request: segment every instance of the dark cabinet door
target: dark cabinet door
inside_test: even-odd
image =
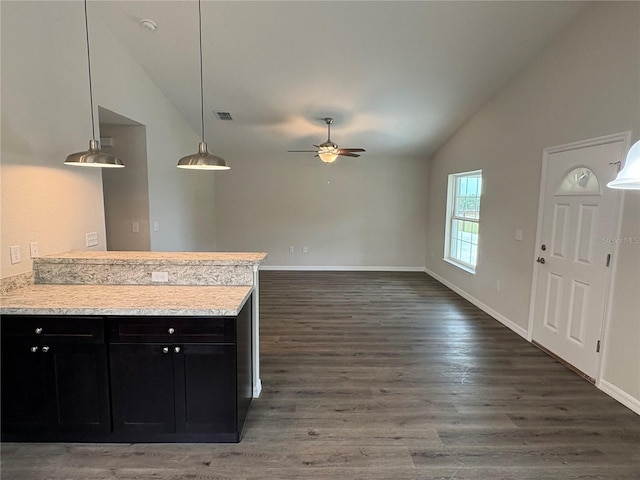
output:
[[[32,438],[55,439],[60,435],[68,433],[88,434],[110,432],[110,425],[107,358],[105,344],[68,344],[34,345],[26,343],[6,341],[2,346],[2,432],[23,435],[37,435]]]
[[[111,430],[108,382],[108,373],[106,345],[102,344],[54,344],[49,346],[46,352],[42,346],[42,355],[46,371],[49,414],[49,421],[55,431],[67,433],[107,433]]]
[[[110,351],[113,429],[116,434],[155,434],[170,433],[175,430],[173,361],[170,346],[158,344],[111,344]]]
[[[175,433],[186,434],[236,432],[235,366],[235,347],[231,345],[188,344],[184,345],[150,344],[112,344],[110,352],[112,383],[112,400],[114,432],[118,434],[148,435],[157,434],[160,440],[163,434]]]
[[[234,433],[237,429],[236,404],[235,345],[226,345],[185,344],[174,348],[173,358],[176,387],[175,405],[176,419],[176,433]]]
[[[47,382],[45,377],[46,373],[43,363],[43,358],[37,346],[29,344],[2,341],[1,373],[2,377],[1,411],[2,431],[11,433],[30,432],[41,429],[48,425],[48,410],[47,403],[48,395],[46,389]]]

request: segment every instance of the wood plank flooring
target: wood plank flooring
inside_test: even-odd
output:
[[[640,417],[423,273],[331,272],[265,272],[261,272],[261,347],[263,394],[252,405],[241,444],[145,444],[123,445],[70,444],[2,444],[2,480],[199,479],[325,479],[329,480],[480,479],[494,480],[591,479],[640,480]]]

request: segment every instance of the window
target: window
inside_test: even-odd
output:
[[[570,171],[563,179],[555,195],[583,195],[587,194],[596,195],[600,195],[600,184],[595,173],[590,169],[586,167],[578,167]]]
[[[482,185],[482,170],[467,172],[449,175],[448,187],[447,220],[445,239],[445,260],[471,273],[475,273],[475,269],[477,261],[477,255],[479,231],[480,208]]]

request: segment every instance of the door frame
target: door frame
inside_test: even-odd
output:
[[[527,338],[529,342],[533,341],[534,314],[539,270],[539,265],[536,261],[537,255],[537,246],[542,242],[541,238],[544,212],[544,193],[546,189],[546,179],[549,159],[552,154],[594,146],[622,142],[622,155],[620,159],[620,169],[625,161],[624,154],[629,150],[631,143],[631,130],[620,133],[612,134],[552,147],[545,148],[543,152],[535,242],[532,254],[533,271],[528,321]],[[614,240],[612,251],[613,260],[610,266],[606,281],[604,315],[600,335],[601,343],[599,352],[597,356],[595,378],[596,386],[599,387],[603,369],[603,354],[607,346],[606,340],[609,327],[612,306],[611,293],[614,288],[614,282],[617,263],[619,245]],[[615,221],[613,234],[614,238],[620,237],[624,197],[621,190],[616,190],[615,201]]]

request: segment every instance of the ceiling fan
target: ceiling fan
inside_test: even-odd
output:
[[[337,144],[333,143],[330,138],[330,133],[331,125],[335,119],[327,117],[322,120],[327,124],[328,132],[328,136],[327,141],[319,145],[314,145],[318,150],[288,150],[293,153],[297,152],[314,153],[318,156],[326,163],[331,163],[335,161],[338,156],[353,157],[359,157],[360,155],[353,152],[365,152],[365,149],[359,148],[339,148]]]

